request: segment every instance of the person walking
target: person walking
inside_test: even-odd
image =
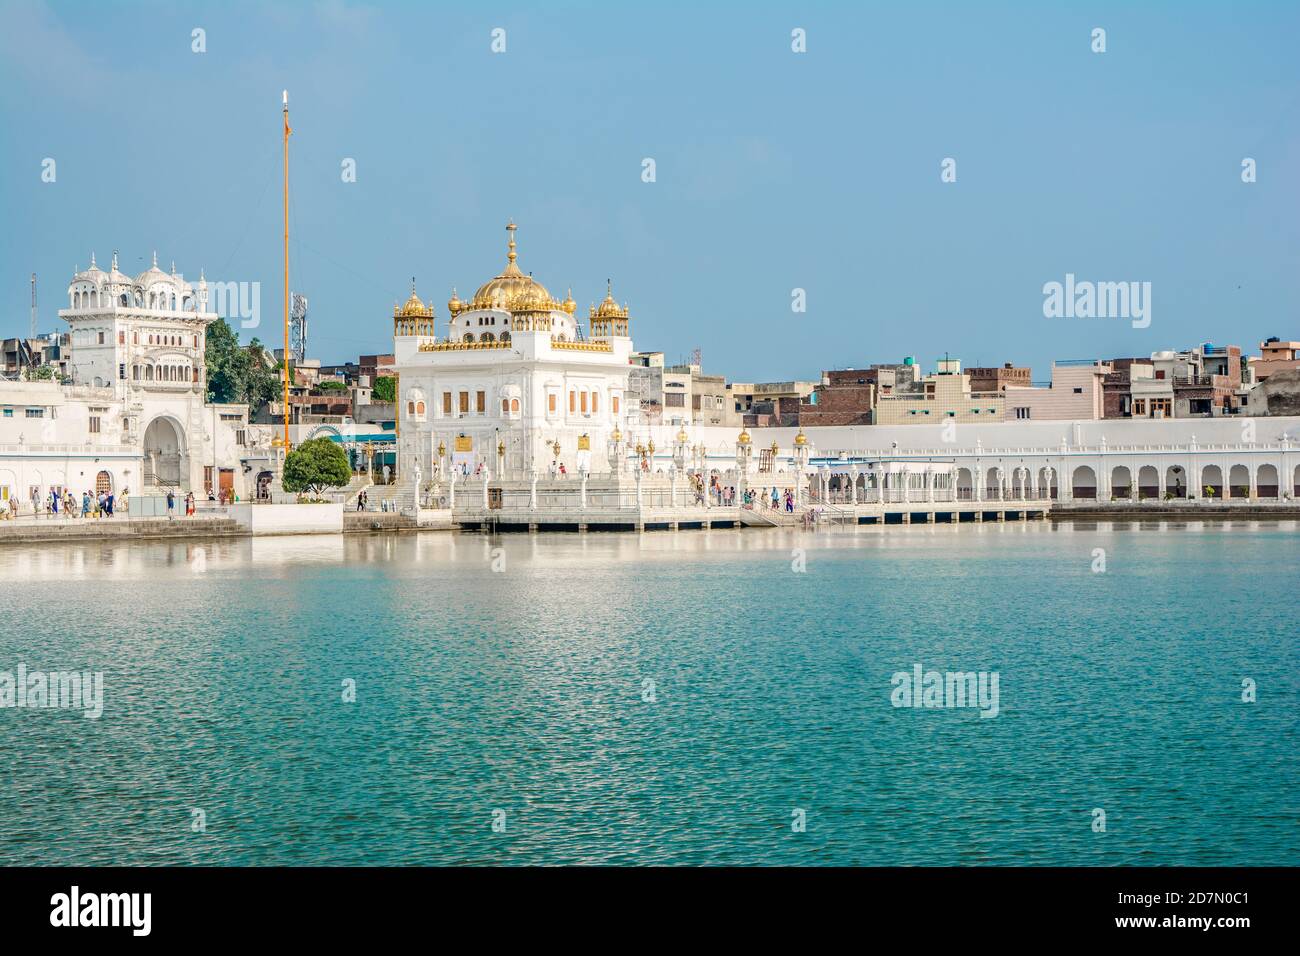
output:
[[[169,489],[166,496],[166,502],[169,521],[174,519],[175,500],[175,496],[172,490]]]
[[[195,509],[195,501],[193,493],[189,492],[186,496],[185,503],[185,513],[187,517],[193,516]]]
[[[91,499],[88,492],[83,492],[81,508],[81,515],[84,519],[89,515],[91,508]]]

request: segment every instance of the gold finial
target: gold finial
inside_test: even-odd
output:
[[[508,243],[508,262],[513,263],[517,260],[516,247],[516,242],[514,236],[517,226],[510,219],[506,228],[510,237]]]

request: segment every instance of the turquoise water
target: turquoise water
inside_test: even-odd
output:
[[[0,709],[0,864],[1300,864],[1297,726],[1300,719],[1300,524],[1240,522],[1229,524],[1032,524],[760,531],[483,537],[451,534],[0,547],[6,609],[0,668],[103,670],[106,706],[98,721],[67,710]],[[998,671],[999,711],[893,708],[891,676],[920,662],[926,669]],[[1243,677],[1256,681],[1258,702],[1241,702]],[[1106,833],[1092,832],[1093,808],[1106,810]],[[1106,550],[1106,573],[1092,573],[1095,548]],[[356,681],[356,703],[342,701],[343,680]],[[806,831],[792,831],[793,810],[805,811]],[[195,832],[193,809],[204,810],[206,832]],[[505,832],[493,832],[493,811],[504,811]]]

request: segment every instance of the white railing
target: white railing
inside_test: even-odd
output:
[[[114,444],[60,443],[23,443],[0,445],[0,454],[83,454],[106,455],[131,455],[140,458],[141,452],[135,446]]]

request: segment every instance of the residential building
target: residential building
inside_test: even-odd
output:
[[[970,367],[965,372],[969,376],[972,392],[990,392],[1001,391],[1008,387],[1028,388],[1032,386],[1030,367],[1016,367],[1010,363],[1006,363],[1001,367]]]
[[[945,358],[938,361],[936,373],[923,378],[915,390],[901,391],[894,389],[890,395],[877,394],[872,424],[887,425],[932,424],[948,421],[960,422],[1002,421],[1007,402],[1005,392],[977,392],[972,390],[969,377],[962,373],[959,360]]]
[[[1112,370],[1109,364],[1092,360],[1070,360],[1053,363],[1051,382],[1046,387],[1003,384],[1002,389],[1006,399],[1005,420],[1093,420],[1103,418],[1105,413],[1104,385],[1106,377]],[[986,384],[994,379],[984,378]]]
[[[1275,372],[1300,368],[1300,341],[1283,341],[1276,336],[1266,339],[1260,346],[1261,355],[1257,357],[1249,357],[1248,362],[1257,383],[1264,382]]]

